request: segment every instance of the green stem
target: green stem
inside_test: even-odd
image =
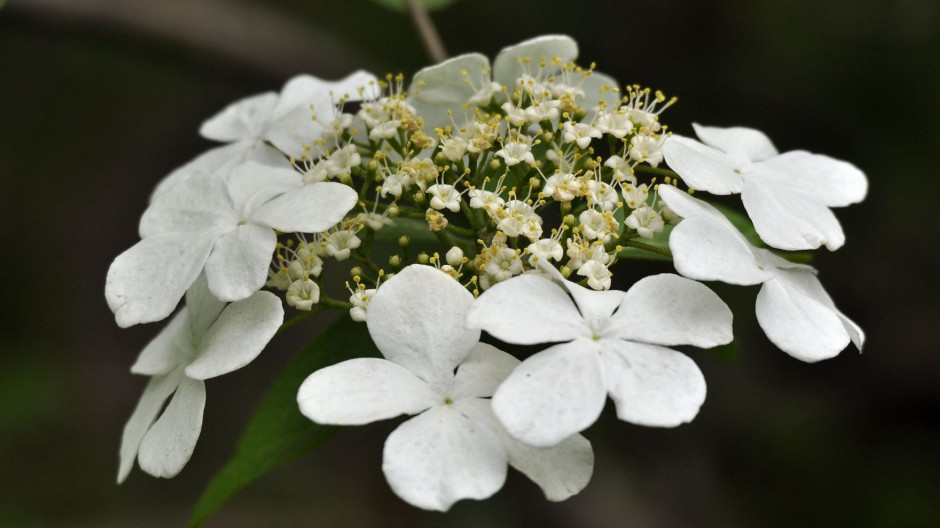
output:
[[[671,170],[667,169],[656,168],[643,165],[638,165],[634,167],[634,171],[639,172],[651,174],[664,176],[668,176],[674,178],[681,178],[677,173]]]
[[[667,248],[659,247],[632,239],[623,241],[623,245],[643,250],[661,255],[671,259],[672,257],[671,251]]]

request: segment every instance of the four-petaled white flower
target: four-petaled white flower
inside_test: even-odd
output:
[[[835,356],[852,341],[861,351],[865,335],[858,326],[838,310],[816,277],[814,268],[790,262],[766,250],[753,247],[725,216],[712,206],[670,186],[660,185],[659,195],[673,212],[684,218],[670,233],[669,243],[676,269],[683,275],[698,280],[716,280],[739,285],[763,285],[757,297],[756,310],[758,321],[770,340],[783,351],[800,360],[814,362]]]
[[[248,162],[233,169],[227,181],[217,174],[194,173],[166,190],[144,213],[140,226],[142,240],[116,258],[108,272],[105,295],[120,327],[127,327],[138,323],[162,320],[172,312],[185,292],[205,268],[211,292],[220,300],[235,301],[246,298],[263,286],[267,278],[269,265],[277,242],[275,231],[311,233],[324,231],[339,222],[356,203],[357,195],[350,187],[330,182],[304,186],[298,173]]]
[[[705,348],[731,342],[732,313],[716,294],[700,283],[668,273],[641,279],[627,291],[593,291],[565,280],[550,267],[560,284],[531,272],[494,285],[478,298],[468,312],[468,327],[479,328],[504,341],[524,345],[561,342],[528,358],[502,383],[493,396],[493,410],[512,436],[532,446],[551,446],[590,426],[598,419],[609,393],[614,401],[619,419],[640,425],[670,427],[693,420],[704,400],[707,386],[701,372],[691,359],[667,346],[689,344]]]
[[[844,245],[844,233],[830,207],[844,206],[862,201],[867,193],[867,180],[864,174],[851,163],[804,151],[792,151],[780,154],[768,138],[757,130],[741,127],[721,128],[692,125],[703,143],[675,135],[666,140],[662,150],[667,163],[689,187],[718,195],[741,194],[742,202],[762,240],[772,247],[787,250],[815,249],[824,244],[831,251]]]
[[[279,299],[269,292],[257,292],[246,299],[227,305],[213,297],[203,274],[186,294],[186,304],[158,336],[147,345],[131,369],[133,373],[152,376],[123,432],[117,481],[123,483],[133,466],[135,457],[143,471],[155,476],[169,478],[179,473],[191,457],[200,433],[206,396],[204,380],[228,373],[245,366],[257,357],[282,324],[284,312]]]
[[[237,144],[239,149],[249,150],[267,141],[288,155],[298,159],[306,153],[304,145],[309,146],[326,132],[334,119],[335,105],[342,99],[353,101],[377,96],[376,79],[372,74],[362,71],[358,71],[338,81],[325,81],[309,75],[296,76],[286,83],[280,93],[268,92],[243,99],[232,104],[202,124],[199,134],[208,139]]]
[[[404,414],[418,414],[402,424],[387,439],[383,455],[383,470],[393,491],[409,503],[422,508],[444,511],[460,499],[485,499],[500,490],[506,477],[507,462],[538,484],[549,500],[564,500],[584,488],[591,476],[594,456],[589,442],[580,435],[571,436],[552,449],[533,448],[510,438],[495,419],[488,398],[519,361],[491,346],[479,342],[480,331],[465,328],[464,319],[474,297],[447,274],[428,266],[411,265],[383,284],[370,302],[367,325],[374,342],[386,359],[362,358],[349,360],[313,373],[303,383],[297,396],[301,411],[312,420],[323,424],[359,425]]]

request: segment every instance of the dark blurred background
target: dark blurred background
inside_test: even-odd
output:
[[[679,133],[691,134],[691,123],[752,126],[767,132],[781,150],[804,148],[852,161],[867,173],[872,186],[866,203],[837,211],[848,237],[846,248],[816,259],[822,281],[841,309],[869,333],[863,355],[851,349],[816,366],[803,364],[774,349],[758,329],[752,310],[757,288],[715,288],[731,302],[742,347],[738,359],[728,363],[705,352],[693,352],[709,383],[709,398],[695,422],[670,431],[618,423],[610,409],[586,435],[596,444],[595,478],[584,492],[563,504],[546,503],[535,486],[513,471],[503,491],[487,502],[459,502],[447,516],[412,509],[392,496],[380,472],[382,443],[395,422],[346,430],[320,449],[259,481],[210,521],[209,526],[758,526],[940,526],[940,380],[937,198],[940,124],[940,2],[925,0],[791,0],[537,1],[461,0],[433,14],[451,55],[474,50],[493,55],[502,47],[542,33],[569,33],[581,43],[581,58],[624,82],[651,85],[681,98],[663,117]],[[252,410],[291,354],[318,331],[314,324],[285,333],[250,367],[209,382],[205,424],[194,458],[179,477],[165,482],[136,470],[122,487],[114,484],[121,430],[146,382],[127,369],[160,324],[118,329],[103,299],[104,276],[111,259],[137,241],[136,223],[157,180],[212,145],[196,134],[200,122],[237,98],[278,87],[297,72],[335,79],[357,69],[410,74],[429,62],[407,16],[365,0],[200,1],[12,0],[0,10],[0,245],[4,250],[0,393],[0,526],[182,526],[202,487],[228,458]]]

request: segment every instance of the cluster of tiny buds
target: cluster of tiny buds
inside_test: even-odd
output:
[[[381,94],[363,101],[355,114],[345,112],[350,103],[339,99],[328,118],[314,114],[328,132],[305,148],[305,156],[291,160],[306,184],[332,180],[352,186],[359,194],[361,212],[326,232],[280,242],[270,271],[268,286],[284,291],[290,306],[308,311],[321,300],[319,281],[325,260],[343,261],[352,258],[365,266],[356,266],[349,302],[354,320],[364,320],[369,299],[386,273],[372,259],[372,242],[379,230],[405,222],[413,228],[418,221],[447,249],[443,258],[435,251],[412,253],[404,235],[386,264],[394,270],[415,262],[436,266],[475,293],[548,261],[566,276],[577,275],[592,289],[609,289],[613,266],[626,241],[636,238],[651,239],[662,233],[671,215],[656,199],[655,180],[638,182],[638,170],[654,171],[663,158],[661,147],[668,134],[659,115],[676,101],[637,84],[622,90],[606,84],[592,92],[584,88],[594,70],[555,58],[538,60],[521,57],[522,73],[513,84],[502,85],[492,80],[488,67],[475,77],[462,70],[461,81],[471,85],[476,93],[462,107],[462,116],[448,109],[448,122],[429,131],[404,88],[404,76],[390,76],[359,92]],[[415,92],[430,87],[420,83]]]

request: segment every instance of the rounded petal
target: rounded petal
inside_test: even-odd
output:
[[[530,357],[521,363],[499,387],[492,398],[493,411],[511,436],[529,445],[542,447],[555,446],[572,435],[585,429],[595,422],[603,409],[607,394],[597,343],[586,339],[579,339],[572,342],[553,346]]]
[[[770,159],[761,164],[786,174],[789,183],[799,187],[829,207],[838,207],[860,202],[865,198],[868,188],[867,178],[862,171],[850,163],[832,158],[828,156],[801,151],[791,151]]]
[[[832,251],[844,245],[845,238],[842,228],[832,211],[813,196],[791,187],[774,183],[769,180],[748,181],[742,192],[742,202],[758,234],[764,242],[773,247],[786,250],[802,250],[815,249],[823,245]]]
[[[489,400],[474,398],[455,403],[462,412],[472,419],[491,428],[501,440],[506,451],[509,464],[524,474],[541,488],[547,499],[551,501],[562,501],[580,492],[589,482],[593,472],[594,456],[591,444],[586,438],[579,434],[572,435],[553,447],[534,447],[514,439],[504,429],[493,412]]]
[[[139,227],[140,238],[146,238],[157,234],[195,232],[225,224],[234,225],[237,221],[235,210],[228,194],[225,181],[218,174],[197,172],[187,175],[155,197],[142,216]]]
[[[228,305],[200,341],[195,360],[184,370],[187,376],[194,379],[204,380],[234,371],[246,365],[255,359],[273,337],[283,321],[284,312],[280,299],[270,292],[257,292],[246,299]]]
[[[736,230],[731,222],[717,209],[710,204],[704,201],[693,197],[688,192],[682,191],[670,185],[658,185],[657,192],[659,196],[673,212],[683,218],[706,217]]]
[[[264,143],[247,140],[214,148],[198,156],[193,160],[176,169],[159,182],[150,199],[151,204],[159,199],[162,194],[190,175],[196,173],[216,173],[226,180],[231,168],[248,161],[255,161],[263,165],[284,168],[291,168],[290,162],[280,151]]]
[[[172,399],[160,417],[149,430],[141,442],[138,455],[138,462],[142,470],[156,477],[168,478],[177,475],[190,459],[201,430],[206,397],[204,382],[183,377]]]
[[[119,484],[125,480],[130,472],[137,456],[141,441],[163,408],[165,402],[178,387],[181,377],[180,370],[169,375],[155,376],[150,380],[124,429],[119,454],[119,469],[117,479]]]
[[[238,301],[246,298],[263,287],[266,280],[269,266],[277,243],[275,233],[271,228],[250,224],[244,224],[229,232],[217,240],[205,264],[205,270],[210,291],[217,299],[228,302]]]
[[[400,365],[384,359],[374,358],[357,358],[318,370],[307,377],[299,389],[297,397],[300,410],[306,417],[318,423],[337,425],[360,425],[405,414],[414,415],[443,402],[443,398],[425,382]]]
[[[458,125],[462,122],[459,116],[463,114],[462,105],[466,104],[475,93],[474,86],[479,88],[489,81],[489,75],[483,75],[490,67],[488,58],[478,53],[471,53],[458,56],[421,70],[416,73],[409,89],[409,103],[415,108],[417,115],[423,119],[425,130],[431,131],[435,128],[441,128],[452,123],[447,110],[451,110]],[[465,82],[462,72],[470,76],[471,83]]]
[[[665,159],[670,168],[680,175],[684,183],[693,189],[704,191],[717,195],[723,195],[740,193],[744,184],[744,179],[735,169],[732,159],[720,151],[702,144],[689,138],[673,135],[666,140],[662,148]]]
[[[563,64],[576,59],[578,55],[578,45],[571,37],[563,35],[546,35],[527,40],[512,46],[507,47],[500,51],[493,63],[493,80],[507,87],[512,90],[516,83],[516,79],[524,72],[523,65],[518,62],[518,58],[530,59],[532,64],[538,64],[543,59],[550,63],[557,56]]]
[[[383,471],[393,491],[406,502],[423,509],[445,511],[456,501],[464,499],[484,499],[492,495],[502,487],[507,473],[506,453],[501,442],[490,429],[463,416],[451,406],[438,406],[401,424],[386,440],[383,456]]]
[[[266,166],[252,161],[248,161],[232,169],[229,176],[227,190],[231,198],[233,209],[239,221],[247,220],[259,208],[276,197],[285,193],[302,187],[302,179],[299,173],[291,168],[282,168]]]
[[[820,297],[821,286],[812,274],[804,270],[776,270],[777,279],[766,282],[757,296],[756,313],[759,324],[770,340],[779,348],[790,355],[805,362],[814,362],[837,356],[850,343],[850,336],[842,319],[824,291]]]
[[[581,88],[585,94],[584,99],[581,104],[585,107],[587,111],[583,121],[590,122],[593,118],[602,101],[605,103],[607,108],[616,109],[622,95],[617,80],[605,74],[594,71],[582,80]]]
[[[354,190],[343,184],[332,182],[319,182],[286,193],[268,202],[252,213],[251,218],[252,222],[265,225],[283,232],[315,233],[327,230],[341,221],[348,212],[357,204],[358,196]]]
[[[703,348],[708,348],[731,342],[733,338],[732,329],[732,313],[724,302],[706,286],[698,282],[672,274],[661,274],[644,278],[637,282],[628,290],[618,311],[612,316],[604,333],[604,337],[668,346],[687,344]]]
[[[467,309],[473,301],[473,296],[452,277],[431,266],[410,265],[379,287],[375,295],[369,303],[367,325],[373,341],[386,358],[405,367],[420,378],[430,383],[450,385],[454,375],[454,370],[470,353],[479,340],[480,332],[465,327]]]
[[[155,235],[144,239],[117,257],[110,267],[106,281],[105,294],[109,306],[114,313],[118,326],[125,328],[136,324],[162,320],[173,311],[184,294],[201,272],[215,243],[226,231],[222,228],[215,228],[195,233],[176,233]]]
[[[527,273],[496,284],[487,290],[474,301],[467,314],[467,325],[473,328],[481,328],[502,341],[518,344],[531,344],[566,341],[591,334],[575,305],[562,287],[537,274]]]
[[[751,128],[741,127],[730,127],[726,128],[703,126],[693,122],[693,127],[698,137],[704,144],[728,154],[734,160],[757,162],[776,156],[778,152],[769,138],[762,132]]]
[[[264,130],[277,103],[278,95],[272,91],[248,97],[231,104],[214,116],[205,121],[201,126],[199,132],[205,138],[222,142],[232,142],[247,139],[259,138]]]
[[[167,374],[179,365],[182,358],[187,351],[182,348],[191,340],[189,311],[185,306],[158,335],[144,348],[131,368],[131,373],[154,376]]]
[[[734,227],[722,222],[718,222],[709,217],[694,217],[685,219],[676,226],[669,235],[669,246],[676,270],[683,276],[698,280],[719,280],[730,284],[745,285],[759,284],[773,278],[773,274],[760,268],[749,243]]]
[[[620,419],[638,425],[660,427],[674,427],[692,420],[705,400],[706,388],[704,377],[694,361],[682,353],[660,346],[622,341],[617,341],[604,348],[601,355],[605,371],[609,394],[616,404],[617,414]]]
[[[567,290],[572,297],[582,317],[592,329],[601,327],[621,304],[624,297],[624,292],[616,290],[595,290],[584,287],[574,282],[562,279],[559,272],[560,283]]]
[[[455,400],[474,397],[490,397],[502,382],[520,362],[517,358],[486,343],[479,343],[473,347],[469,357],[461,363],[457,370],[454,383],[449,394],[451,398]]]
[[[209,329],[211,325],[215,323],[226,306],[225,302],[218,300],[210,291],[205,273],[202,273],[187,291],[185,296],[186,302],[184,309],[188,314],[190,324],[189,327],[190,331],[187,336],[190,344],[194,344],[202,339]],[[189,358],[194,357],[190,354]]]

